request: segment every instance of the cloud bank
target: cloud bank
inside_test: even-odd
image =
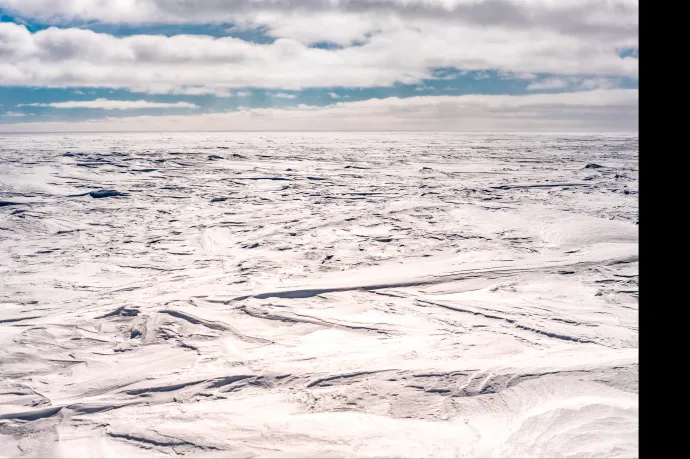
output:
[[[479,95],[373,99],[356,102],[339,102],[323,107],[303,105],[285,109],[246,109],[225,113],[173,116],[141,116],[66,123],[19,123],[11,125],[0,125],[0,132],[135,131],[284,130],[326,130],[481,131],[580,131],[584,132],[611,131],[638,131],[638,90],[612,89],[559,94],[536,94],[525,96],[489,96]]]
[[[637,90],[622,82],[637,81],[639,62],[639,9],[637,0],[299,0],[0,0],[0,9],[15,22],[0,22],[0,88],[51,88],[68,91],[86,87],[96,100],[60,102],[31,99],[32,104],[67,115],[70,107],[119,111],[149,108],[153,116],[117,117],[65,125],[20,119],[2,130],[135,130],[142,129],[201,130],[366,129],[397,130],[637,130]],[[459,77],[483,82],[475,88],[489,88],[487,81],[515,80],[516,84],[497,84],[505,92],[524,95],[484,95],[474,88],[475,95],[396,98],[383,98],[382,87],[394,95],[401,84],[440,94],[457,94]],[[157,102],[103,99],[109,90],[156,94]],[[198,109],[199,114],[170,116],[167,109]],[[166,35],[149,32],[157,25],[174,31]],[[255,106],[227,113],[237,102]],[[169,102],[170,95],[188,98],[189,102]],[[211,24],[228,35],[209,34]],[[277,104],[283,108],[257,108],[262,104]],[[323,99],[316,103],[315,90],[321,91]],[[360,93],[372,99],[357,102]],[[117,32],[122,24],[128,32]]]
[[[451,67],[467,70],[495,69],[516,73],[544,73],[637,76],[639,59],[631,56],[620,57],[619,49],[637,46],[637,5],[627,1],[596,2],[509,0],[443,2],[437,1],[283,1],[203,1],[125,0],[114,2],[79,0],[0,0],[0,5],[23,14],[58,21],[77,18],[82,20],[159,22],[170,21],[233,21],[235,29],[260,27],[277,40],[261,44],[230,37],[215,38],[201,35],[139,35],[120,37],[78,28],[53,27],[33,33],[19,23],[0,23],[0,85],[105,87],[139,89],[167,87],[169,92],[202,91],[215,94],[233,88],[248,87],[298,89],[310,87],[372,87],[415,82],[434,77],[432,68]],[[324,49],[308,46],[316,42],[335,42],[344,46]]]
[[[115,110],[126,110],[156,108],[199,108],[194,104],[186,102],[164,103],[151,102],[143,100],[132,101],[124,100],[111,100],[100,98],[99,99],[88,101],[73,101],[54,103],[42,103],[20,104],[17,106],[44,107],[49,107],[61,109],[86,108],[92,109]]]
[[[308,41],[330,40],[343,42],[363,38],[369,30],[395,27],[398,20],[413,23],[418,20],[442,22],[458,25],[497,26],[516,29],[543,29],[574,36],[594,36],[626,39],[636,35],[639,13],[638,2],[634,0],[299,0],[93,0],[2,0],[0,4],[7,10],[23,16],[57,23],[78,20],[114,23],[239,23],[265,25],[273,36],[294,38],[299,35]],[[302,29],[300,20],[309,21],[311,27]],[[354,17],[360,18],[359,23],[350,20]]]

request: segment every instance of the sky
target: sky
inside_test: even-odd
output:
[[[636,0],[81,0],[0,0],[0,132],[321,130],[638,132],[639,8]]]

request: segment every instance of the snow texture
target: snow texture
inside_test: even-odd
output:
[[[194,457],[630,457],[638,454],[638,134],[207,133],[203,134],[80,134],[0,136],[0,455],[6,457],[133,457],[190,455]]]

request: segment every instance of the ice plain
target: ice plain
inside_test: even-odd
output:
[[[187,455],[195,457],[625,457],[638,456],[638,134],[412,133],[114,133],[98,134],[0,135],[0,457],[138,457]]]

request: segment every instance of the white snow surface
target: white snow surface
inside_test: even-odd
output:
[[[0,144],[0,457],[134,457],[186,455],[196,457],[625,457],[638,456],[638,134],[223,133],[3,135]],[[114,189],[123,195],[93,198],[88,192]]]

